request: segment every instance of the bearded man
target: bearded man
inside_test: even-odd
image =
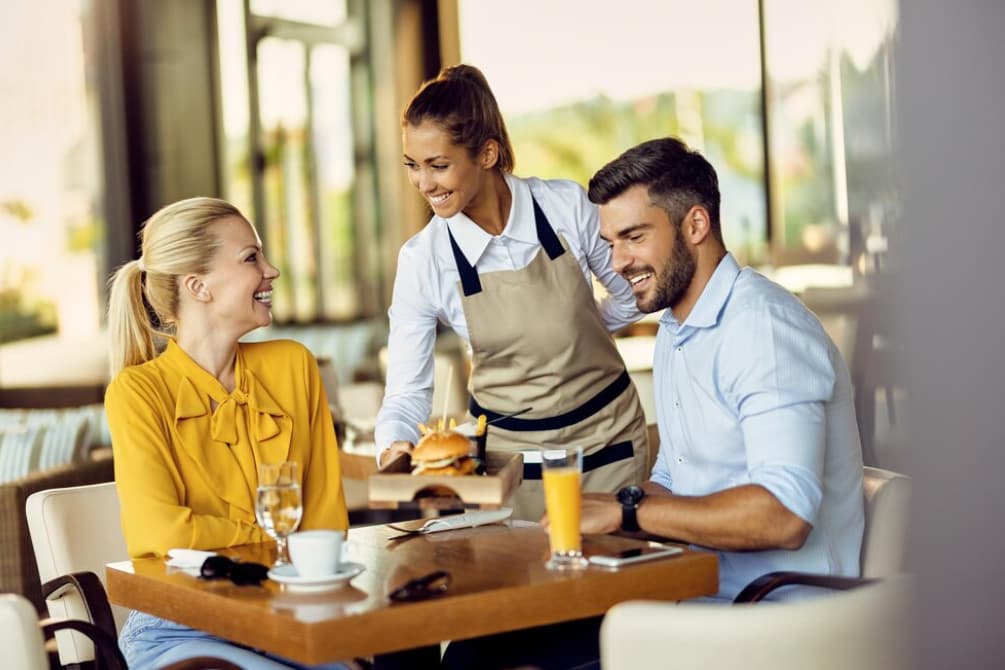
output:
[[[650,479],[641,487],[626,487],[615,495],[585,494],[581,527],[584,533],[607,533],[621,529],[661,535],[720,552],[720,599],[732,599],[746,584],[763,574],[782,569],[857,577],[863,528],[862,459],[848,368],[818,320],[794,295],[750,268],[741,268],[724,245],[719,218],[720,198],[716,172],[704,157],[672,137],[638,144],[601,169],[589,182],[589,199],[599,205],[601,235],[612,248],[612,267],[631,283],[638,306],[644,313],[663,310],[655,347],[653,371],[660,448]],[[776,590],[775,598],[786,599],[807,595],[806,586]]]

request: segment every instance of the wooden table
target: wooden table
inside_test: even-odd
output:
[[[367,568],[344,589],[320,594],[291,593],[269,580],[261,586],[235,586],[227,580],[204,581],[167,567],[163,559],[144,559],[108,564],[106,571],[108,596],[113,603],[152,614],[244,644],[308,664],[386,653],[493,633],[599,615],[618,602],[635,599],[680,600],[718,592],[718,558],[713,554],[688,550],[673,558],[635,565],[614,571],[593,567],[581,571],[553,572],[543,567],[548,553],[548,538],[539,525],[517,521],[426,535],[406,536],[384,525],[349,530],[351,559]],[[430,600],[392,604],[385,595],[412,578],[440,569],[449,571],[454,579],[448,593]],[[613,536],[586,537],[583,551],[588,554],[637,546],[641,541]],[[274,553],[273,544],[241,546],[223,553],[269,564]]]

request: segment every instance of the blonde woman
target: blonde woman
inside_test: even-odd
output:
[[[317,365],[309,350],[294,341],[239,342],[243,334],[270,323],[272,287],[280,272],[266,260],[256,230],[233,205],[213,198],[191,198],[164,207],[143,224],[141,257],[119,268],[110,281],[109,317],[112,381],[106,393],[105,406],[111,431],[123,531],[130,557],[164,556],[170,548],[213,549],[270,540],[254,519],[257,464],[296,460],[303,496],[302,528],[346,528],[348,524],[334,429]],[[285,668],[297,665],[236,646],[204,633],[134,610],[120,632],[120,644],[131,669],[158,667],[179,659],[203,655],[221,656],[245,668]],[[159,354],[158,339],[167,343]]]

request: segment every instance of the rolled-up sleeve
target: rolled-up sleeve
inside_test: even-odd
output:
[[[745,447],[750,482],[765,487],[790,511],[812,524],[815,520],[823,498],[823,475],[827,429],[825,404],[834,392],[836,376],[829,352],[829,340],[812,316],[782,307],[772,305],[749,310],[730,324],[730,337],[725,341],[737,344],[723,349],[722,356],[729,359],[719,369],[731,371],[732,377],[721,380],[721,387],[737,411]]]
[[[643,315],[639,310],[629,282],[614,270],[611,263],[611,251],[608,243],[600,237],[599,218],[596,206],[587,199],[585,192],[580,191],[580,196],[576,210],[577,219],[580,223],[581,243],[587,258],[589,268],[606,291],[599,296],[598,309],[602,318],[609,331],[613,332],[638,321]]]

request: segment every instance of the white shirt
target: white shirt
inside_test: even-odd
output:
[[[424,229],[407,241],[400,250],[391,306],[386,386],[383,404],[376,420],[375,437],[378,453],[397,440],[416,442],[420,435],[416,424],[427,421],[432,410],[433,356],[437,321],[450,327],[471,347],[459,289],[459,276],[448,235],[448,227],[465,257],[480,274],[503,270],[518,270],[527,266],[542,247],[538,241],[531,193],[557,234],[561,236],[581,267],[584,279],[588,284],[595,275],[608,293],[597,304],[608,330],[615,331],[641,318],[628,282],[611,269],[611,254],[607,243],[600,238],[598,213],[581,186],[569,180],[522,179],[506,173],[505,179],[512,195],[510,213],[502,234],[493,237],[461,212],[447,220],[435,215]],[[529,315],[535,306],[527,304]]]

